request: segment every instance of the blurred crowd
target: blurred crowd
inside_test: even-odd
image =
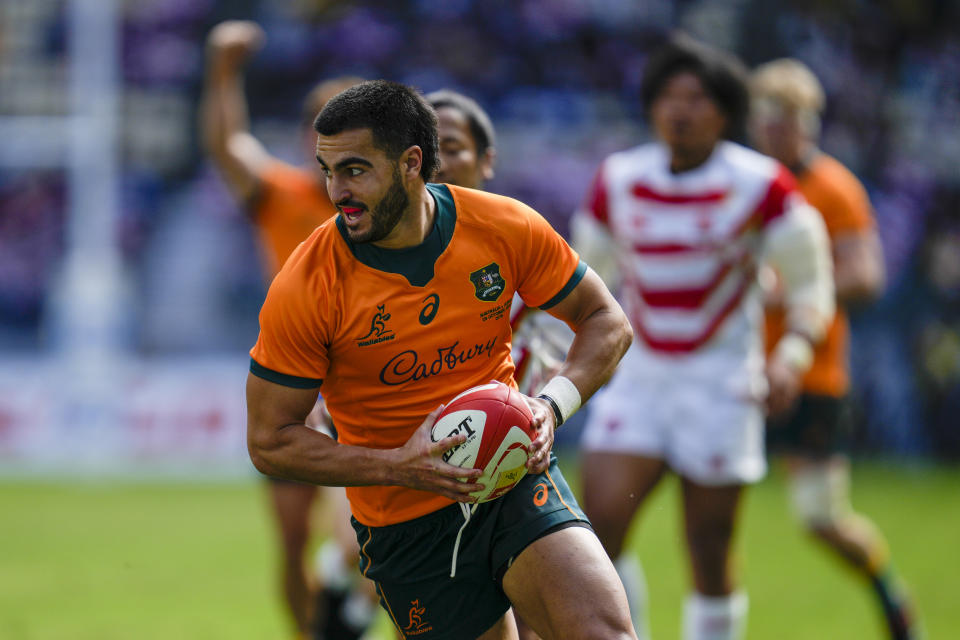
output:
[[[890,286],[882,301],[853,315],[853,368],[860,451],[960,457],[960,435],[955,419],[960,405],[960,123],[960,4],[946,0],[868,2],[861,0],[768,3],[762,0],[429,0],[345,2],[331,0],[118,0],[121,21],[121,215],[116,235],[135,288],[132,350],[144,354],[244,351],[256,338],[256,314],[265,290],[250,228],[198,146],[196,113],[207,30],[227,17],[254,19],[267,31],[267,46],[251,63],[247,86],[253,131],[278,157],[306,163],[296,139],[302,97],[318,79],[344,73],[398,80],[428,91],[448,86],[474,96],[490,113],[498,129],[498,168],[490,190],[521,198],[540,210],[563,233],[600,160],[608,153],[649,139],[637,97],[640,74],[650,48],[669,30],[682,29],[710,43],[736,52],[751,66],[783,55],[802,59],[816,72],[828,92],[822,146],[853,170],[869,189],[886,257]],[[27,157],[20,169],[7,157],[0,175],[0,351],[42,352],[47,338],[43,307],[64,246],[66,188],[62,169],[36,169]],[[0,1],[0,117],[18,115],[61,116],[67,111],[66,14],[64,0]]]

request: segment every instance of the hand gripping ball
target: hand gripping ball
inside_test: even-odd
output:
[[[529,447],[536,434],[531,424],[532,413],[521,393],[501,382],[493,381],[467,390],[454,397],[445,407],[432,428],[431,437],[435,442],[458,433],[466,434],[467,441],[445,452],[443,457],[447,463],[461,467],[481,469],[483,473],[477,481],[485,486],[484,490],[470,494],[480,502],[494,500],[513,488],[525,475]]]

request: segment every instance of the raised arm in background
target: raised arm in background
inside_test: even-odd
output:
[[[250,133],[246,98],[244,92],[244,66],[252,55],[261,48],[265,40],[265,34],[260,26],[251,21],[226,21],[213,28],[207,38],[206,66],[201,109],[201,126],[203,145],[219,169],[234,195],[242,202],[247,202],[257,191],[260,172],[271,162],[271,156],[259,141]]]

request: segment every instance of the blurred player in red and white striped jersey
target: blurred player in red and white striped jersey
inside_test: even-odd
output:
[[[595,399],[583,435],[584,508],[628,587],[641,581],[638,563],[622,555],[625,535],[637,509],[669,469],[681,477],[687,547],[691,560],[693,589],[684,609],[684,637],[690,640],[731,640],[744,637],[748,599],[731,570],[731,547],[742,490],[765,475],[764,412],[781,412],[795,400],[803,374],[810,365],[813,345],[821,339],[834,311],[831,257],[822,218],[798,194],[793,177],[780,163],[730,141],[743,128],[749,102],[744,69],[733,57],[682,37],[675,37],[653,55],[644,70],[642,104],[658,141],[611,155],[602,163],[583,208],[574,219],[574,245],[594,270],[620,280],[620,298],[638,336],[611,382]],[[764,364],[762,299],[756,276],[761,261],[772,262],[784,278],[788,330]],[[635,600],[634,622],[643,638],[644,603]]]

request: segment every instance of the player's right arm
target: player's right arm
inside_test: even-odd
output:
[[[461,482],[461,478],[472,480],[480,475],[481,470],[460,468],[446,463],[441,459],[444,452],[463,443],[467,437],[461,433],[434,443],[429,434],[441,408],[432,411],[409,440],[401,447],[394,449],[377,449],[339,444],[331,438],[306,426],[305,422],[316,401],[318,388],[296,388],[275,383],[250,373],[247,380],[248,450],[254,466],[264,474],[320,485],[344,486],[396,485],[437,493],[455,501],[472,502],[468,493],[481,490],[483,485],[470,482]]]
[[[800,393],[802,378],[813,363],[814,346],[822,340],[833,318],[835,310],[835,294],[829,238],[821,214],[795,194],[784,198],[783,213],[767,224],[765,231],[765,258],[778,272],[784,287],[783,300],[786,314],[787,330],[774,347],[766,365],[769,388],[767,403],[770,415],[781,414],[791,407]]]
[[[273,160],[269,153],[249,131],[249,123],[243,85],[243,68],[250,56],[262,46],[265,37],[263,31],[256,23],[248,21],[227,21],[214,26],[207,39],[206,65],[201,112],[201,124],[203,143],[235,196],[242,202],[247,202],[255,195],[260,182],[259,176]]]

